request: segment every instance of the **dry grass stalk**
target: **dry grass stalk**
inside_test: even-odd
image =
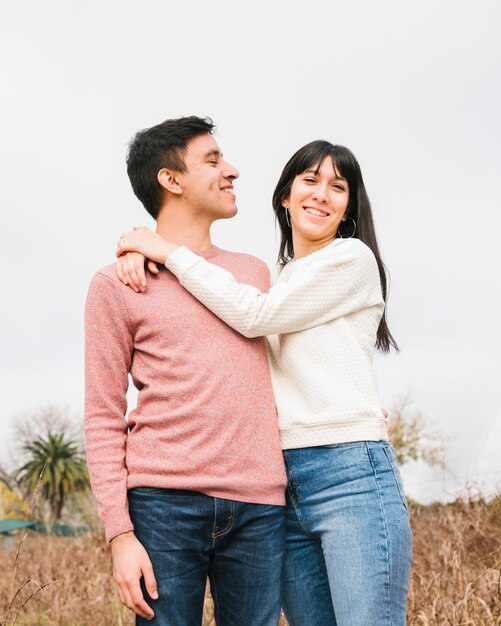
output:
[[[28,535],[26,528],[20,534],[20,539],[17,544],[12,577],[10,593],[10,600],[8,604],[6,612],[1,621],[0,626],[14,626],[17,622],[20,612],[34,596],[41,592],[48,586],[58,581],[51,581],[42,585],[34,579],[28,578],[15,592],[16,581],[20,556],[22,547]],[[38,479],[34,490],[25,512],[25,521],[28,521],[32,512],[39,492],[43,484],[42,480],[46,465],[44,465]],[[25,588],[30,584],[34,584],[37,588],[30,595],[16,606],[16,601]]]
[[[498,499],[487,505],[483,500],[466,502],[459,500],[453,505],[436,505],[429,507],[413,507],[412,516],[414,539],[414,564],[408,603],[409,626],[501,626],[501,518]]]

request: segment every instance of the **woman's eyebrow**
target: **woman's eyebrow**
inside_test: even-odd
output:
[[[320,170],[318,169],[309,168],[303,173],[310,173],[316,175],[318,175]],[[347,182],[347,179],[342,176],[335,173],[333,177],[333,180],[337,180]]]

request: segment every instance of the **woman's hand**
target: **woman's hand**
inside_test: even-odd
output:
[[[167,258],[178,246],[166,241],[158,234],[145,227],[134,227],[132,232],[122,234],[118,243],[116,255],[118,259],[116,266],[117,276],[125,285],[129,285],[137,292],[146,290],[146,277],[144,267],[145,257],[149,259],[147,265],[149,271],[154,274],[160,273],[155,262],[164,264]]]
[[[132,232],[122,234],[118,243],[116,255],[118,257],[127,252],[138,252],[147,258],[158,263],[164,264],[167,258],[178,246],[168,242],[160,235],[145,227],[134,227]]]
[[[142,254],[134,252],[128,252],[118,258],[116,265],[116,272],[119,280],[133,289],[137,292],[143,292],[146,288],[145,258]],[[152,261],[148,260],[147,265],[148,270],[153,274],[158,274],[159,270],[156,264]]]

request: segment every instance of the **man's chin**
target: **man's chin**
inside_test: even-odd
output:
[[[236,205],[231,208],[226,209],[226,210],[219,215],[217,219],[228,219],[233,217],[238,213],[238,209]]]

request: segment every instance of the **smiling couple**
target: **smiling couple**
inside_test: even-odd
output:
[[[273,196],[273,207],[281,232],[279,263],[270,289],[267,265],[253,256],[223,250],[211,244],[210,229],[214,220],[231,218],[237,213],[233,184],[239,172],[225,160],[213,136],[213,121],[192,116],[168,120],[136,134],[130,146],[126,164],[133,191],[157,223],[156,233],[141,228],[120,237],[118,264],[103,268],[92,278],[86,306],[86,425],[87,457],[93,489],[111,548],[115,582],[121,601],[137,613],[136,625],[200,626],[206,580],[209,576],[217,626],[276,626],[282,605],[290,626],[404,626],[406,593],[411,561],[411,538],[404,492],[379,401],[372,366],[373,346],[385,351],[396,346],[385,319],[386,277],[375,236],[370,205],[358,163],[348,148],[315,140],[297,151],[285,166]],[[125,421],[128,374],[139,391],[137,406]],[[145,279],[145,257],[151,274]]]

